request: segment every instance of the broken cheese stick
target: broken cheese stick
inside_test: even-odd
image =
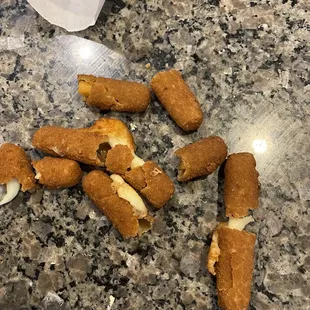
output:
[[[146,161],[142,166],[138,166],[132,169],[125,173],[124,178],[127,182],[137,190],[157,209],[161,208],[170,200],[173,195],[175,190],[174,185],[172,181],[166,173],[155,163],[151,161]]]
[[[36,131],[33,137],[32,143],[34,147],[48,154],[64,157],[81,162],[86,164],[98,166],[104,166],[104,162],[105,158],[100,157],[100,146],[101,146],[108,142],[108,137],[97,133],[85,132],[75,129],[50,126],[45,126]],[[104,151],[102,155],[104,157]]]
[[[109,139],[108,138],[109,149],[117,147],[117,156],[123,157],[119,160],[120,164],[126,162],[125,158],[133,158],[130,165],[132,169],[138,166],[142,166],[145,162],[137,156],[136,156],[134,152],[136,148],[133,137],[127,126],[121,121],[113,118],[101,118],[95,122],[95,124],[88,128],[81,128],[80,130],[82,131],[100,134],[103,135],[107,135]],[[120,146],[127,146],[131,151],[130,153],[127,148],[123,148]],[[121,174],[121,172],[117,172],[117,168],[114,173]],[[123,156],[119,150],[124,152]]]
[[[130,132],[125,124],[119,120],[103,118],[96,121],[94,125],[88,128],[81,128],[77,129],[49,126],[43,127],[36,132],[33,138],[33,145],[38,149],[44,152],[52,155],[56,155],[78,161],[86,164],[98,166],[104,166],[104,164],[108,150],[115,146],[119,146],[123,145],[129,148],[133,158],[131,166],[133,168],[144,163],[145,162],[134,154],[135,146],[133,138]]]
[[[127,126],[121,121],[117,119],[111,118],[102,118],[97,120],[93,125],[87,128],[82,128],[79,130],[86,132],[94,133],[109,137],[109,143],[111,147],[118,145],[124,145],[128,146],[128,148],[134,152],[136,147],[134,141],[133,137]]]
[[[216,229],[212,237],[212,241],[209,252],[207,266],[209,272],[216,276],[217,288],[219,306],[225,310],[247,310],[250,301],[252,276],[254,264],[254,248],[256,237],[254,234],[229,227],[222,223]]]
[[[107,152],[106,162],[105,163],[106,167],[110,172],[120,174],[126,181],[143,195],[156,208],[160,208],[164,206],[172,196],[174,192],[174,185],[172,181],[168,176],[158,165],[151,161],[144,162],[144,161],[132,153],[127,146],[122,145],[118,145]]]
[[[26,153],[21,147],[10,143],[4,143],[0,148],[0,184],[4,185],[9,183],[11,181],[11,186],[7,188],[7,194],[13,199],[16,195],[12,198],[9,192],[13,191],[16,192],[17,185],[13,184],[17,183],[21,184],[21,188],[23,192],[33,189],[35,186],[35,176]],[[11,180],[15,179],[15,181]]]
[[[227,147],[224,141],[220,137],[216,136],[210,136],[178,149],[174,154],[180,158],[180,164],[178,174],[178,181],[188,181],[194,178],[213,173],[224,161],[227,155]]]
[[[115,228],[121,233],[124,238],[139,236],[152,228],[153,219],[149,214],[141,198],[120,176],[114,175],[110,177],[108,175],[101,171],[96,170],[91,172],[83,178],[82,184],[85,192],[94,203],[112,223]]]
[[[79,183],[82,178],[83,173],[78,163],[70,159],[62,158],[45,157],[42,159],[37,161],[33,161],[32,164],[37,173],[36,176],[40,184],[45,185],[49,188],[53,189],[60,188],[72,187]]]
[[[140,83],[101,77],[96,77],[92,75],[78,75],[78,81],[79,85],[78,92],[84,97],[84,101],[89,105],[105,110],[123,111],[132,112],[141,112],[146,110],[151,98],[149,89],[144,85]]]
[[[175,70],[166,71],[157,73],[151,80],[151,87],[160,102],[168,112],[177,125],[185,131],[193,131],[199,128],[203,120],[203,114],[199,103],[187,84],[182,78],[181,73]]]
[[[243,217],[248,215],[248,211],[258,208],[259,185],[258,180],[258,173],[255,168],[256,166],[256,162],[254,156],[250,153],[236,153],[228,156],[224,170],[225,177],[224,192],[224,198],[226,209],[226,216],[238,218]]]

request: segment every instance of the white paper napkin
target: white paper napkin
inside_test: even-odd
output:
[[[64,28],[68,31],[79,31],[85,29],[90,26],[94,25],[103,6],[105,0],[27,0],[30,4],[40,15],[51,23]]]

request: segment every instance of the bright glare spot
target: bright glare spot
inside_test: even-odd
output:
[[[254,152],[258,153],[262,153],[266,152],[268,147],[267,142],[266,140],[260,140],[258,139],[253,141],[252,146],[254,150]]]
[[[87,46],[84,46],[80,48],[79,51],[79,55],[84,59],[86,59],[90,57],[92,53],[91,48]]]

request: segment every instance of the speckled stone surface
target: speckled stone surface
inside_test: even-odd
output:
[[[177,159],[172,155],[176,148],[211,134],[219,135],[227,142],[230,152],[249,151],[255,154],[261,184],[260,207],[254,214],[256,222],[248,228],[257,233],[256,258],[250,309],[295,310],[310,309],[310,259],[309,255],[310,241],[309,206],[310,192],[309,124],[310,104],[310,5],[308,0],[259,1],[231,0],[126,1],[107,1],[96,25],[78,33],[69,34],[64,30],[50,24],[41,17],[23,0],[3,0],[0,7],[0,144],[5,141],[20,144],[33,159],[42,155],[31,148],[31,137],[36,128],[46,124],[53,124],[76,127],[88,125],[103,115],[96,110],[87,108],[77,94],[76,70],[103,73],[104,49],[75,36],[105,44],[124,55],[131,63],[117,55],[109,62],[111,75],[146,82],[159,70],[172,67],[180,70],[200,101],[204,112],[204,123],[197,132],[186,135],[180,131],[159,104],[154,99],[146,112],[138,115],[108,113],[128,123],[133,132],[140,156],[158,162],[175,181],[177,192],[166,208],[153,213],[156,219],[154,229],[139,239],[123,240],[119,234],[85,196],[80,186],[60,191],[38,190],[34,194],[20,193],[14,201],[0,208],[0,309],[107,309],[112,295],[116,298],[112,309],[168,309],[217,309],[215,282],[204,266],[212,229],[223,216],[223,178],[220,172],[183,185],[176,182]],[[74,44],[82,48],[80,56]],[[85,52],[84,44],[89,47],[90,53]],[[152,64],[150,69],[144,68],[147,63]]]

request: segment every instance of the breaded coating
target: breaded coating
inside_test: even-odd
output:
[[[224,170],[225,175],[224,198],[226,209],[226,216],[238,218],[243,217],[248,215],[248,211],[254,209],[258,208],[259,187],[258,176],[259,175],[255,168],[256,166],[256,162],[254,156],[250,153],[236,153],[228,156]]]
[[[108,171],[121,175],[124,175],[129,169],[130,171],[131,163],[134,157],[131,150],[126,146],[122,145],[117,145],[111,149],[107,152],[107,156],[106,158],[105,165]]]
[[[82,178],[83,173],[78,163],[70,159],[62,158],[44,157],[43,159],[36,161],[32,161],[32,165],[36,171],[37,175],[36,176],[40,184],[45,185],[49,188],[53,189],[60,188],[65,188],[74,186],[79,183]]]
[[[121,233],[124,238],[134,237],[140,235],[151,228],[153,222],[153,218],[147,214],[140,215],[127,200],[119,197],[114,186],[111,178],[103,172],[98,170],[91,172],[83,178],[82,184],[85,192],[94,203],[112,223],[115,228]]]
[[[169,201],[173,194],[175,189],[172,180],[168,176],[158,165],[151,161],[147,161],[143,166],[135,168],[129,171],[124,175],[124,179],[135,189],[140,191],[155,208],[161,208]]]
[[[219,260],[220,250],[218,244],[218,229],[219,228],[215,229],[212,235],[212,239],[208,253],[207,261],[206,266],[208,270],[211,274],[215,276],[216,274],[215,265],[218,261]]]
[[[145,174],[143,169],[142,166],[139,166],[125,173],[124,178],[132,187],[140,192],[141,190],[147,186],[146,181],[144,174]]]
[[[133,151],[135,151],[135,145],[133,137],[126,124],[121,121],[117,119],[111,118],[102,118],[93,123],[95,124],[88,128],[82,128],[79,130],[83,131],[99,134],[110,137],[111,147],[118,144],[126,145]]]
[[[212,259],[211,266],[214,260],[215,262],[215,268],[219,306],[223,309],[228,310],[247,310],[250,301],[252,276],[254,264],[254,249],[256,237],[255,234],[228,228],[224,225],[216,229],[218,244],[211,244],[210,250],[219,249],[219,255],[217,259],[213,258],[218,254],[216,253],[213,255],[209,253],[208,259]],[[209,261],[208,263],[208,270],[212,273],[213,269],[209,267]],[[214,239],[211,243],[216,242]]]
[[[51,155],[69,158],[70,159],[87,164],[97,166],[104,166],[104,158],[102,159],[97,152],[101,144],[104,144],[108,142],[108,137],[97,133],[84,132],[78,129],[65,128],[50,126],[45,126],[36,131],[33,137],[32,143],[35,148]]]
[[[10,143],[4,143],[0,148],[0,184],[4,185],[13,179],[16,178],[22,186],[22,192],[33,189],[36,185],[35,176],[26,153],[21,147]]]
[[[123,111],[130,112],[141,112],[146,110],[150,101],[150,90],[144,85],[140,83],[134,82],[101,77],[96,77],[92,75],[78,75],[79,88],[78,91],[84,97],[84,101],[89,105],[105,110]]]
[[[203,120],[203,114],[199,103],[195,96],[186,83],[182,78],[181,73],[175,70],[170,70],[168,71],[160,72],[155,75],[151,81],[151,87],[157,97],[172,118],[177,124],[181,128],[185,131],[193,131],[199,128]]]
[[[210,136],[178,149],[175,153],[180,159],[180,163],[178,177],[178,181],[187,181],[197,177],[210,174],[214,172],[224,161],[227,155],[227,147],[223,139],[217,136]]]

